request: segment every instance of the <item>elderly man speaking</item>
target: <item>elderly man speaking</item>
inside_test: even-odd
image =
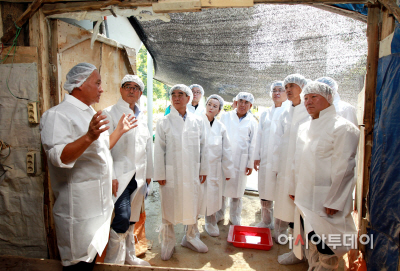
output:
[[[296,158],[295,169],[297,173],[295,196],[295,203],[297,207],[295,217],[295,236],[300,233],[300,225],[303,225],[304,234],[309,239],[313,238],[314,242],[308,242],[309,249],[305,253],[311,269],[320,270],[335,270],[338,266],[338,259],[351,248],[343,242],[344,235],[353,235],[357,233],[351,213],[352,209],[352,193],[355,185],[354,176],[355,159],[359,138],[359,130],[355,125],[337,114],[333,102],[333,90],[325,84],[318,82],[312,82],[305,87],[304,91],[305,105],[310,117],[309,121],[302,124],[299,129],[298,143],[296,147]],[[299,245],[294,248],[295,255],[302,259],[302,251]]]
[[[53,213],[56,228],[57,242],[64,270],[92,270],[97,252],[101,255],[107,243],[113,207],[111,194],[112,184],[112,169],[113,163],[109,149],[113,147],[122,135],[136,126],[129,115],[122,114],[113,133],[109,136],[106,116],[102,115],[102,111],[95,112],[91,105],[99,102],[103,90],[101,86],[101,76],[94,65],[86,63],[79,63],[68,72],[64,89],[68,91],[70,95],[66,94],[63,102],[47,111],[43,115],[41,123],[41,140],[47,156],[52,188],[55,198]]]

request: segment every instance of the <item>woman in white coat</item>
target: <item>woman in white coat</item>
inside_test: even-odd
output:
[[[225,180],[227,181],[232,177],[234,170],[231,147],[225,126],[215,118],[223,107],[224,102],[223,98],[214,94],[209,96],[206,103],[206,115],[208,122],[206,124],[207,134],[209,165],[209,173],[205,185],[203,201],[203,205],[205,206],[205,229],[210,236],[219,236],[216,214],[222,207],[223,186]]]
[[[275,189],[277,176],[278,166],[280,138],[282,134],[278,128],[279,122],[279,117],[290,105],[290,101],[287,101],[287,95],[286,95],[283,81],[276,81],[271,84],[269,92],[270,96],[274,100],[274,105],[262,113],[260,119],[257,133],[257,137],[254,160],[254,170],[259,171],[258,178],[258,187],[261,206],[261,222],[256,225],[258,227],[263,227],[273,229],[273,202],[275,199]]]

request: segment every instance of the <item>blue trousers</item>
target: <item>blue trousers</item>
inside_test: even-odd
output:
[[[135,179],[135,174],[130,182],[118,199],[115,204],[114,208],[115,216],[111,225],[111,228],[117,233],[125,233],[128,229],[131,224],[135,224],[135,222],[130,222],[131,210],[131,202],[130,197],[133,192],[137,189],[137,183]]]

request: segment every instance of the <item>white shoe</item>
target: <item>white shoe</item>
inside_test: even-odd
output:
[[[107,249],[106,256],[104,260],[105,263],[112,263],[119,264],[123,265],[125,261],[126,251],[126,244],[125,240],[127,235],[127,233],[117,233],[112,229],[110,229],[110,236]]]
[[[274,229],[273,238],[277,244],[281,244],[279,241],[279,236],[283,234],[284,236],[285,234],[287,238],[288,233],[287,233],[289,222],[286,222],[279,219],[275,218],[274,225]]]
[[[125,263],[129,265],[152,266],[148,262],[136,257],[135,250],[135,236],[133,232],[134,230],[134,225],[130,225],[129,229],[128,230],[128,235],[126,239],[126,252]]]
[[[313,271],[318,266],[319,260],[319,253],[316,246],[311,242],[309,242],[308,247],[308,249],[304,249],[305,253],[309,266],[308,271]]]
[[[161,259],[165,261],[170,259],[174,253],[176,238],[175,239],[174,225],[169,223],[163,223],[161,228],[160,235],[162,236],[161,247]]]
[[[274,229],[273,216],[273,201],[264,200],[260,200],[261,204],[261,219],[262,221],[256,225],[258,227]]]
[[[204,253],[208,252],[208,247],[197,237],[194,229],[194,225],[190,225],[186,226],[186,233],[183,237],[181,244],[182,246],[187,247],[197,252]]]
[[[223,195],[222,200],[222,205],[221,209],[216,212],[216,214],[217,224],[219,221],[223,221],[224,219],[226,207],[226,199]]]
[[[264,221],[259,222],[257,225],[256,223],[256,227],[263,228],[270,228],[271,230],[275,227],[271,226],[271,224],[265,224]]]
[[[282,265],[289,265],[301,263],[306,261],[303,259],[301,259],[301,260],[296,257],[293,251],[291,251],[282,255],[278,256],[278,262]]]
[[[205,217],[205,229],[208,234],[213,237],[215,237],[219,236],[219,229],[217,223],[216,214],[213,214],[213,215]]]
[[[242,199],[240,198],[231,198],[230,203],[230,216],[229,221],[230,219],[231,224],[236,225],[240,225],[241,223],[241,219],[242,203]]]

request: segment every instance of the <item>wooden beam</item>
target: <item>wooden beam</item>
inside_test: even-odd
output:
[[[387,37],[394,32],[395,28],[395,21],[394,17],[390,15],[390,11],[386,8],[382,8],[381,16],[382,18],[381,37],[380,38],[381,41],[385,39]]]
[[[375,98],[378,66],[379,54],[379,32],[380,10],[379,5],[368,6],[367,36],[368,44],[367,69],[365,87],[365,101],[363,121],[365,129],[364,136],[365,134],[364,143],[364,167],[362,197],[363,198],[362,205],[362,217],[364,218],[368,217],[367,208],[367,195],[369,191],[370,174],[373,138],[373,133],[375,113],[375,109],[376,97]],[[365,253],[365,245],[359,248]],[[367,232],[362,232],[359,234],[363,234]]]
[[[369,2],[368,0],[254,0],[254,4],[258,4],[262,3],[267,4],[365,4]]]
[[[124,46],[123,47],[122,51],[125,64],[128,71],[128,73],[133,75],[137,74],[136,65],[136,54],[134,49]]]
[[[32,2],[32,3],[23,14],[19,17],[15,23],[17,27],[22,27],[35,13],[43,4],[44,0],[36,0]],[[1,43],[6,43],[10,40],[15,36],[17,30],[15,26],[11,26],[4,34],[1,39]]]
[[[367,16],[359,13],[360,12],[348,10],[337,7],[331,5],[325,4],[321,4],[317,3],[317,4],[308,5],[311,6],[337,14],[352,18],[353,19],[367,23]]]
[[[250,7],[254,6],[254,1],[252,0],[201,0],[201,4],[202,8],[224,8],[237,7],[235,8],[242,7]]]
[[[58,3],[46,3],[43,7],[43,13],[47,16],[55,14],[66,13],[70,12],[83,11],[94,11],[103,9],[109,6],[117,6],[123,8],[136,8],[140,6],[152,6],[152,0],[130,1],[126,1],[122,2],[118,0],[112,0],[110,1],[90,1],[80,2]]]
[[[153,3],[152,6],[154,12],[157,13],[164,13],[183,12],[196,12],[201,11],[201,1],[199,0],[159,0],[158,3]]]
[[[397,7],[396,1],[392,0],[379,0],[379,2],[383,4],[389,11],[389,13],[393,14],[393,15],[399,23],[400,21],[400,8],[398,5]]]

